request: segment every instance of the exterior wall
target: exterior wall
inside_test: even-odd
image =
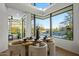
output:
[[[8,49],[8,20],[7,11],[5,5],[6,4],[1,3],[0,6],[0,52],[4,51]]]
[[[73,41],[61,39],[55,39],[56,45],[60,47],[75,53],[79,54],[79,4],[73,4]]]

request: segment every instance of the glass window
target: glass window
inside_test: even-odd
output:
[[[51,5],[54,5],[54,3],[32,3],[32,5],[40,9],[42,9],[46,8]]]
[[[23,30],[24,27],[21,26],[23,26],[22,21],[22,19],[9,19],[8,22],[8,28],[9,26],[8,30],[9,34],[8,35],[13,37],[11,38],[9,36],[9,39],[17,39],[21,39],[24,31]]]
[[[52,35],[54,38],[63,39],[69,40],[73,40],[72,35],[73,35],[72,30],[73,32],[72,23],[72,10],[68,11],[67,11],[63,13],[53,16],[52,17]]]
[[[49,5],[49,3],[35,3],[35,6],[39,8],[43,8],[41,9],[48,7]]]
[[[51,19],[48,18],[43,20],[41,19],[37,19],[36,17],[36,27],[39,26],[40,38],[43,38],[45,36],[49,36],[50,35],[49,31],[50,33],[50,21],[49,20]]]

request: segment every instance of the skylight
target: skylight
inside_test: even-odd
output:
[[[33,5],[40,9],[42,9],[46,8],[51,4],[49,3],[34,3]]]

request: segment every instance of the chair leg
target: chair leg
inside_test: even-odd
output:
[[[10,52],[10,56],[12,56],[13,52],[11,50]]]

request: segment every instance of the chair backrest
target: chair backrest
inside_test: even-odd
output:
[[[11,56],[25,56],[25,50],[24,46],[20,45],[11,45],[13,46],[9,46],[9,51]]]
[[[19,56],[20,52],[21,51],[17,48],[20,46],[9,46],[9,51],[11,56]]]
[[[54,56],[55,54],[55,43],[51,42],[47,42],[48,48],[48,53],[49,51],[48,55],[50,56]]]
[[[46,45],[39,47],[41,46],[29,46],[29,56],[47,56],[47,45],[48,44],[44,43]]]

